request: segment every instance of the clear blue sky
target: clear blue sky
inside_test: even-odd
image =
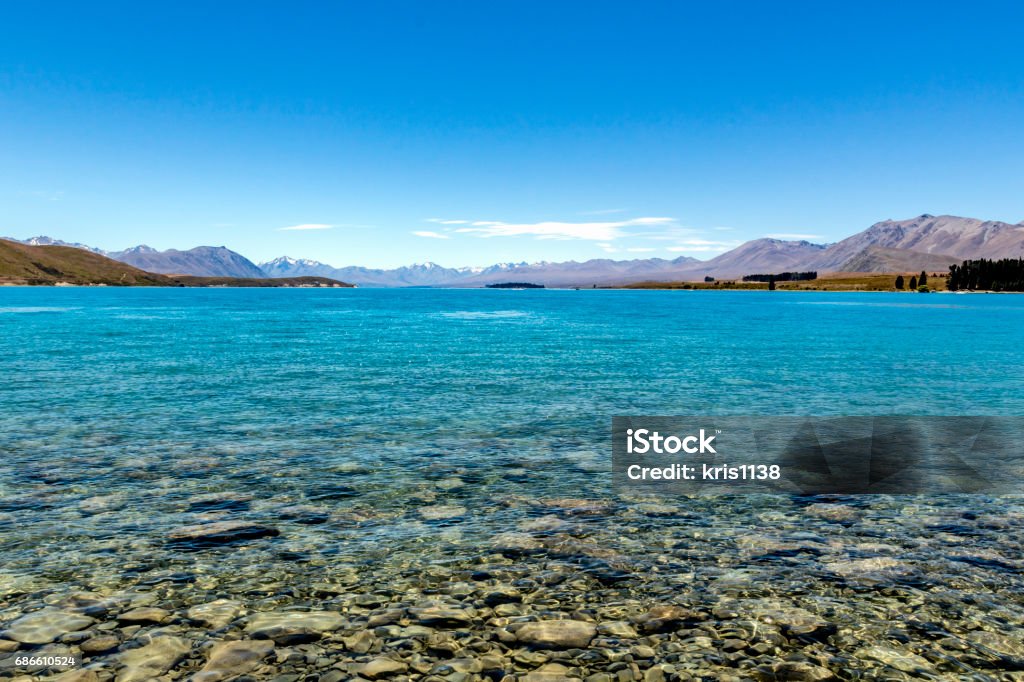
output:
[[[834,241],[882,219],[943,212],[1018,223],[1024,216],[1024,2],[935,3],[475,2],[3,3],[0,22],[0,233],[20,238],[42,234],[112,249],[143,243],[160,248],[223,244],[259,262],[282,254],[334,263],[391,266],[429,259],[451,267],[505,261],[692,255],[707,258],[740,241],[766,235],[814,235],[815,241]]]

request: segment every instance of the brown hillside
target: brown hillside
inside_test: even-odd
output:
[[[143,271],[131,266],[92,252],[77,248],[64,246],[33,246],[0,239],[0,284],[92,284],[148,286],[168,286],[174,284],[168,277]]]

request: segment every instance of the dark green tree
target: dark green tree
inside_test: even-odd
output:
[[[905,285],[904,279],[902,275],[898,275],[895,281],[895,288],[898,290],[903,290]]]
[[[918,286],[916,277],[912,276],[910,280],[909,288],[912,291],[916,290]]]
[[[918,282],[919,282],[919,285],[927,285],[927,275],[926,271],[923,270],[920,274]]]
[[[768,282],[768,290],[771,291],[777,290],[776,289],[775,277],[771,277]]]
[[[947,286],[951,291],[966,290],[1018,291],[1024,291],[1024,259],[999,259],[999,261],[984,259],[965,261],[959,266],[950,266],[950,273],[947,279]]]

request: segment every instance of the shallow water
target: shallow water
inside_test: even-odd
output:
[[[623,650],[639,679],[657,667],[667,679],[786,676],[788,663],[818,666],[844,678],[972,675],[991,680],[1024,666],[1024,562],[1024,507],[1018,499],[970,497],[809,499],[746,497],[691,500],[642,500],[613,497],[607,472],[612,414],[1024,415],[1024,297],[781,292],[2,288],[0,292],[0,625],[42,608],[91,611],[96,621],[46,644],[21,644],[19,653],[62,647],[81,657],[80,644],[111,623],[120,645],[83,658],[103,679],[131,668],[125,654],[154,634],[180,636],[195,648],[161,674],[179,678],[206,663],[205,643],[239,637],[254,612],[317,608],[343,613],[346,624],[302,645],[303,662],[266,660],[253,676],[320,675],[337,667],[349,676],[376,654],[392,656],[410,666],[399,676],[478,674],[431,670],[440,654],[414,644],[416,623],[487,643],[463,652],[501,656],[510,675],[562,663],[572,677],[599,674],[622,662],[593,653]],[[635,622],[656,605],[677,605],[691,614],[664,632],[640,630],[639,640],[601,635],[583,655],[545,654],[502,641],[496,631],[548,617]],[[220,598],[239,602],[240,613],[223,629],[204,627],[187,609]],[[476,610],[473,618],[439,627],[414,615],[424,599]],[[118,615],[143,603],[169,612],[163,621],[126,626]],[[499,613],[484,595],[510,585],[521,594]],[[342,640],[371,630],[376,642],[368,653],[355,651]],[[403,613],[378,627],[407,630],[377,633],[368,621],[389,610]],[[226,537],[204,537],[208,524],[224,522]],[[641,644],[655,650],[653,658],[628,653]],[[84,592],[107,606],[81,607]]]

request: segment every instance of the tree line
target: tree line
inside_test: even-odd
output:
[[[965,290],[1011,291],[1016,292],[1024,291],[1024,258],[995,260],[989,259],[966,260],[960,265],[951,265],[949,277],[947,279],[947,288],[952,291]]]
[[[922,271],[919,276],[911,276],[909,283],[909,290],[914,291],[928,290],[928,277],[926,271]],[[903,290],[905,286],[905,281],[903,275],[897,275],[894,285],[895,289],[899,290]]]
[[[817,280],[818,271],[808,271],[806,272],[784,272],[777,274],[757,274],[745,275],[741,280],[745,282],[778,282]]]

